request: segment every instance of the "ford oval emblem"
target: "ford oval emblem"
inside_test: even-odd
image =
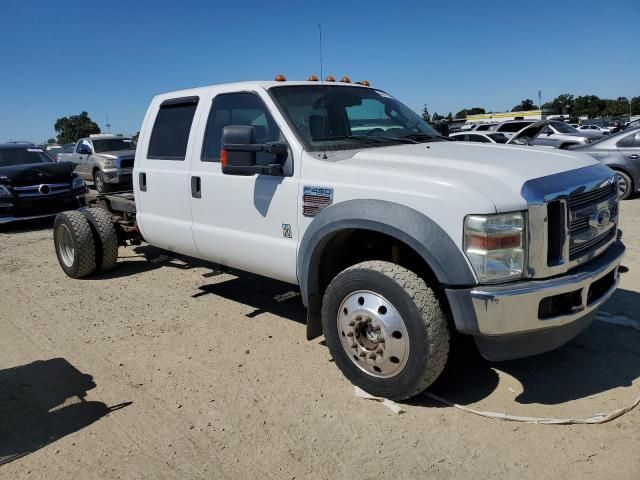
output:
[[[611,214],[609,208],[605,207],[599,210],[594,214],[590,217],[590,225],[599,229],[602,229],[609,225]]]

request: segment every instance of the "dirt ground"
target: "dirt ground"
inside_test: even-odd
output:
[[[153,478],[288,478],[356,479],[375,478],[583,478],[640,479],[640,408],[603,425],[546,426],[493,420],[444,406],[422,396],[404,405],[407,413],[396,415],[382,404],[354,397],[354,387],[338,372],[321,340],[305,341],[305,314],[298,297],[279,303],[272,298],[292,287],[247,274],[214,276],[206,265],[162,257],[163,252],[148,246],[120,249],[120,267],[110,274],[82,280],[69,280],[57,265],[49,222],[6,228],[0,238],[0,478]],[[640,393],[640,332],[596,321],[585,333],[560,350],[541,356],[497,364],[485,363],[469,348],[459,354],[430,392],[474,408],[517,415],[579,418],[629,405]],[[622,226],[628,249],[620,291],[603,309],[613,314],[640,320],[640,199],[622,205]]]

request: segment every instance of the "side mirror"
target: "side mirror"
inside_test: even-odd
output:
[[[82,154],[90,155],[91,153],[91,149],[85,146],[81,146],[79,150],[79,153]]]
[[[287,155],[287,145],[280,143],[272,143],[260,144],[255,142],[255,130],[254,126],[232,125],[224,127],[222,135],[222,148],[220,156],[220,161],[223,174],[236,175],[253,175],[257,174],[276,175],[283,175],[282,167]],[[274,155],[274,163],[259,166],[256,162],[256,156],[257,152],[266,152]]]

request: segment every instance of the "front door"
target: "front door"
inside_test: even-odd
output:
[[[206,123],[200,127],[201,149],[194,149],[194,156],[191,160],[191,179],[194,190],[191,197],[194,239],[201,257],[224,265],[297,284],[296,271],[296,244],[298,239],[297,208],[299,173],[294,171],[291,148],[284,169],[284,176],[257,175],[249,176],[225,175],[221,172],[220,157],[222,130],[227,125],[252,125],[255,129],[257,143],[264,143],[273,141],[286,142],[280,128],[273,118],[263,100],[257,92],[241,92],[237,93],[223,93],[213,96],[211,106]],[[257,163],[273,163],[273,155],[261,152],[257,154]]]

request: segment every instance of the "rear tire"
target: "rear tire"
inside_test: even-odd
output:
[[[626,200],[631,197],[633,190],[633,181],[631,177],[624,172],[617,170],[615,172],[618,179],[618,195],[620,200]]]
[[[90,223],[81,211],[65,211],[56,216],[53,229],[55,250],[60,266],[67,275],[72,278],[82,278],[94,272],[96,268],[95,259],[95,246],[94,237]]]
[[[410,271],[395,264],[382,261],[368,261],[349,267],[334,278],[325,292],[322,308],[322,322],[326,343],[336,364],[347,378],[355,385],[374,395],[395,400],[404,400],[419,394],[435,381],[443,370],[448,357],[450,336],[446,316],[434,292],[422,278]]]
[[[118,255],[119,244],[116,229],[110,214],[105,210],[101,208],[91,208],[85,211],[89,214],[91,226],[94,234],[94,240],[96,245],[95,254],[95,263],[98,271],[102,273],[110,271],[116,266]]]

